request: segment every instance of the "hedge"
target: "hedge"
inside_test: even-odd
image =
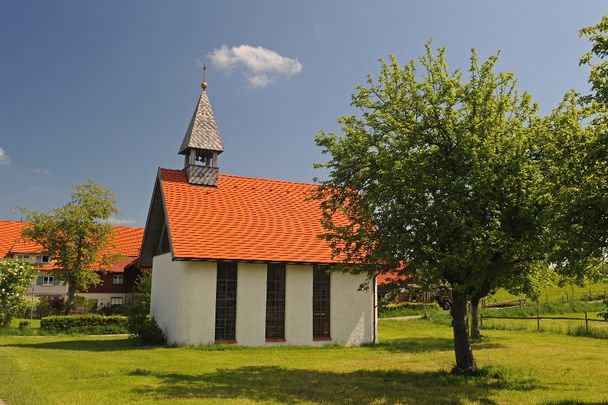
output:
[[[41,329],[47,333],[81,333],[104,334],[127,333],[128,318],[126,316],[116,315],[108,316],[93,314],[87,314],[83,315],[51,316],[42,318],[41,323]]]

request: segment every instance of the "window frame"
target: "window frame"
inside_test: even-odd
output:
[[[265,337],[266,341],[271,342],[278,342],[285,341],[285,314],[286,292],[286,265],[283,263],[268,263],[267,268],[266,297]]]
[[[110,307],[119,306],[123,305],[124,303],[124,297],[111,297],[110,300]],[[113,304],[114,300],[120,300],[120,303],[114,303]]]
[[[238,266],[238,262],[218,262],[216,272],[216,289],[215,312],[215,325],[214,334],[216,343],[236,343],[236,318],[237,304]]]
[[[313,341],[322,340],[331,340],[331,274],[327,265],[315,265],[313,268],[313,286],[312,309],[312,329]]]
[[[42,279],[42,283],[41,286],[44,287],[49,287],[54,286],[54,276],[50,275],[41,275]]]
[[[112,284],[115,285],[123,285],[124,283],[124,275],[122,274],[113,274],[112,277]],[[119,282],[116,281],[119,280]]]

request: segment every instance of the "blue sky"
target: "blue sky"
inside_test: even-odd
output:
[[[233,174],[310,182],[316,174],[311,163],[323,159],[313,140],[319,129],[337,130],[336,117],[351,112],[349,105],[354,86],[364,82],[366,74],[378,72],[378,58],[394,54],[404,63],[419,56],[427,39],[447,48],[451,67],[465,66],[471,47],[477,48],[483,58],[501,49],[500,69],[514,72],[520,81],[520,89],[530,91],[545,113],[555,106],[568,88],[587,89],[586,69],[578,66],[578,58],[588,45],[576,35],[579,28],[596,23],[608,9],[601,1],[306,1],[224,1],[220,2],[186,1],[5,1],[0,2],[0,149],[0,219],[19,219],[13,207],[47,210],[64,204],[70,196],[70,186],[92,179],[114,190],[121,213],[116,222],[144,226],[157,167],[181,168],[182,159],[176,154],[200,92],[201,62],[207,63],[208,91],[224,141],[225,151],[220,157],[220,171]],[[256,48],[261,46],[272,66],[255,66]],[[219,49],[234,60],[214,65],[210,53]]]

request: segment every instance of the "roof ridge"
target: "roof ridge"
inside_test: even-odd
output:
[[[290,180],[274,179],[262,177],[247,176],[224,173],[219,173],[218,176],[223,177],[229,177],[238,178],[251,179],[267,181],[272,182],[283,183],[303,185],[312,186],[319,186],[319,184],[307,182]],[[160,170],[165,170],[177,172],[181,172],[184,170],[178,169],[162,168],[161,166]]]

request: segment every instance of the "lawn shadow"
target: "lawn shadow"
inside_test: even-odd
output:
[[[305,401],[328,404],[362,404],[376,402],[386,404],[409,403],[461,403],[467,401],[489,404],[497,403],[491,398],[494,392],[504,389],[509,389],[525,391],[538,388],[537,382],[530,379],[514,380],[510,377],[502,377],[498,374],[479,377],[466,377],[441,371],[431,372],[417,372],[394,370],[361,370],[345,373],[284,368],[275,366],[250,366],[233,369],[219,369],[212,373],[198,375],[182,373],[165,373],[139,369],[126,373],[125,378],[156,378],[158,381],[150,385],[148,380],[133,390],[138,394],[160,400],[179,399],[199,399],[269,401],[275,401],[283,403],[294,403]]]
[[[62,340],[47,342],[18,343],[2,344],[0,347],[15,347],[31,349],[43,349],[57,350],[80,351],[100,352],[109,351],[136,350],[146,350],[154,348],[154,346],[144,346],[135,338],[103,340],[105,339],[97,339],[89,340],[76,337],[72,340]]]

